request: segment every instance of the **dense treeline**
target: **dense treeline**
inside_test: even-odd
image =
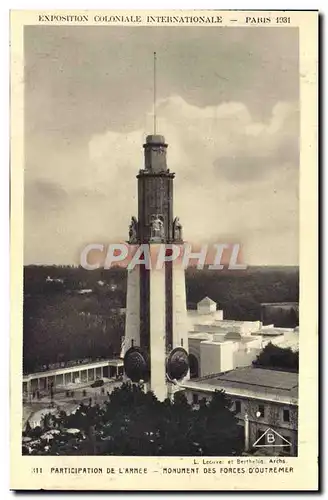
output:
[[[55,363],[63,363],[68,361],[113,356],[119,354],[121,338],[124,334],[124,315],[120,309],[125,308],[126,300],[127,274],[126,270],[119,268],[103,270],[88,271],[80,267],[60,266],[27,266],[24,270],[24,371],[36,371]],[[261,302],[289,301],[298,302],[298,268],[250,268],[241,272],[188,269],[186,273],[186,285],[188,308],[195,308],[198,301],[207,295],[217,302],[219,307],[224,310],[224,317],[228,319],[245,320],[257,320],[261,318]],[[270,320],[278,326],[296,326],[298,319],[297,314],[284,314],[280,311],[278,315],[274,312]]]
[[[24,321],[23,354],[24,372],[31,372],[53,367],[52,364],[65,363],[76,360],[106,358],[119,355],[125,320],[120,308],[125,307],[126,285],[125,272],[118,269],[109,270],[104,274],[103,270],[95,271],[88,271],[81,268],[66,266],[27,266],[24,270]],[[83,290],[89,292],[84,295]]]
[[[118,307],[125,307],[126,289],[127,283],[125,270],[120,268],[112,268],[108,270],[101,269],[90,271],[81,267],[67,266],[31,266],[24,267],[24,296],[29,295],[50,295],[56,291],[61,292],[65,291],[70,292],[77,291],[83,289],[92,289],[97,293],[103,294],[104,291],[101,283],[105,283],[107,292],[111,284],[115,285],[115,294],[109,294],[111,305],[115,305]]]
[[[48,368],[52,368],[51,364],[58,363],[64,363],[75,360],[106,358],[119,355],[121,342],[121,338],[124,334],[124,316],[118,309],[111,309],[110,299],[106,308],[106,296],[99,300],[99,295],[86,296],[66,296],[58,292],[45,296],[26,297],[24,303],[24,325],[23,348],[24,372],[32,372]]]
[[[187,300],[190,308],[195,307],[198,301],[207,295],[215,301],[224,312],[224,317],[228,319],[245,320],[260,320],[262,315],[261,304],[269,302],[299,302],[299,270],[295,267],[251,267],[244,271],[219,271],[188,269],[186,275]],[[286,314],[282,311],[276,312],[272,311],[270,319],[276,326],[295,327],[298,323],[298,318],[295,312]]]

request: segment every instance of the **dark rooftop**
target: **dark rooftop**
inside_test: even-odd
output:
[[[190,382],[200,385],[216,386],[225,390],[240,389],[247,391],[253,391],[268,394],[284,395],[293,398],[298,398],[298,373],[276,370],[252,367],[248,367],[238,368],[224,373],[211,375],[197,379],[192,379]]]

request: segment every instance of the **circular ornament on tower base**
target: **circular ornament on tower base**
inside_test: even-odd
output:
[[[166,370],[167,376],[169,380],[180,380],[184,378],[187,374],[189,369],[189,363],[188,354],[185,349],[181,347],[177,347],[171,351],[167,358],[166,366]]]
[[[124,367],[125,373],[129,379],[130,378],[132,382],[138,382],[141,380],[148,382],[150,378],[150,367],[149,356],[146,350],[139,347],[134,347],[129,348],[124,357]]]

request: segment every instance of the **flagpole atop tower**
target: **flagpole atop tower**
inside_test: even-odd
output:
[[[154,57],[153,61],[154,65],[154,69],[153,74],[154,80],[153,84],[154,96],[154,124],[153,122],[154,128],[154,135],[156,135],[156,53],[155,51],[153,55]]]

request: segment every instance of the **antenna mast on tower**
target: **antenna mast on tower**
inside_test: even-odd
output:
[[[154,61],[153,59],[154,65],[154,70],[153,74],[154,80],[153,84],[154,96],[154,135],[156,135],[156,53],[155,51],[153,55],[154,57]]]

